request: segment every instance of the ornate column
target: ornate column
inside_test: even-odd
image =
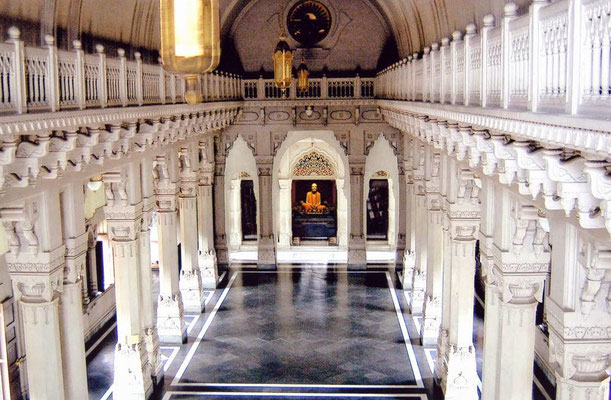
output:
[[[424,307],[426,286],[427,260],[427,247],[428,229],[427,210],[426,206],[427,202],[425,188],[425,172],[424,168],[425,158],[425,149],[422,143],[416,142],[417,149],[414,158],[415,165],[418,166],[414,170],[415,212],[415,224],[418,233],[415,238],[415,250],[414,254],[415,266],[413,275],[410,308],[410,313],[417,315],[421,315]]]
[[[415,245],[416,233],[415,218],[416,214],[415,205],[415,189],[413,176],[414,176],[413,160],[414,160],[413,154],[416,147],[414,144],[414,139],[409,138],[409,135],[403,134],[407,138],[405,148],[407,152],[407,158],[404,164],[405,168],[406,192],[405,202],[406,212],[406,247],[403,260],[403,289],[411,293],[415,263]]]
[[[405,257],[406,241],[407,202],[406,195],[406,182],[404,165],[402,159],[399,163],[398,186],[399,184],[399,197],[396,205],[399,209],[398,233],[397,238],[397,244],[396,263],[403,263]]]
[[[205,299],[201,279],[201,275],[198,263],[198,237],[197,214],[197,172],[193,167],[195,163],[192,152],[186,147],[182,147],[179,152],[180,180],[180,193],[179,197],[181,250],[182,268],[180,274],[179,286],[183,301],[184,309],[189,312],[198,313],[203,312]]]
[[[438,346],[437,376],[441,376],[441,386],[445,393],[445,399],[478,399],[476,360],[472,338],[473,332],[473,311],[475,264],[475,244],[480,222],[479,187],[472,171],[458,167],[455,161],[448,159],[448,172],[455,172],[454,176],[446,181],[446,217],[445,224],[447,244],[447,257],[443,258],[447,264],[444,270],[444,307],[448,308],[444,315],[450,321],[443,321],[448,330],[439,336]]]
[[[225,204],[229,206],[230,223],[229,242],[228,244],[231,249],[239,249],[242,242],[241,219],[241,201],[240,197],[241,191],[241,179],[239,177],[231,179],[230,185],[229,201]]]
[[[550,224],[550,239],[552,246],[552,265],[550,289],[545,298],[546,319],[549,333],[550,356],[549,361],[554,369],[556,381],[556,399],[595,400],[607,400],[609,396],[609,376],[607,372],[611,358],[611,320],[609,316],[611,305],[609,291],[604,288],[605,275],[611,270],[611,247],[607,241],[603,241],[569,222],[563,213],[555,213],[548,217]]]
[[[115,288],[117,319],[117,344],[115,349],[114,372],[114,399],[146,399],[152,392],[151,365],[148,361],[146,346],[142,338],[141,319],[142,309],[141,305],[140,228],[142,217],[142,207],[139,165],[131,164],[124,171],[103,174],[106,197],[106,205],[104,209],[112,252],[115,276]]]
[[[183,343],[186,339],[186,327],[183,320],[183,303],[178,280],[177,219],[176,199],[178,192],[176,181],[176,155],[171,151],[169,155],[157,156],[154,165],[153,174],[155,181],[155,187],[158,229],[160,274],[160,291],[157,310],[157,324],[159,337],[161,342],[174,343]]]
[[[440,193],[440,180],[441,154],[436,152],[428,152],[425,166],[427,179],[425,183],[427,216],[427,263],[426,287],[423,324],[421,333],[423,346],[436,345],[441,322],[442,285],[443,237],[443,214],[441,208],[442,197]]]
[[[278,247],[282,247],[288,249],[291,245],[292,234],[291,217],[291,183],[290,179],[284,178],[279,178],[278,182],[279,188],[279,192],[277,205],[280,209],[279,215],[280,221],[278,221]]]
[[[275,242],[273,230],[273,222],[272,201],[271,197],[272,193],[272,179],[271,175],[272,163],[272,158],[267,158],[257,157],[257,166],[259,177],[259,209],[261,214],[259,220],[258,263],[258,268],[276,268],[276,263]]]
[[[89,261],[89,270],[87,275],[88,281],[87,283],[88,287],[88,292],[94,295],[98,290],[97,263],[96,253],[97,237],[95,230],[90,227],[88,228],[87,249],[87,257]]]
[[[65,251],[60,235],[57,235],[57,228],[61,223],[59,205],[59,192],[50,190],[24,202],[0,209],[0,214],[7,236],[9,248],[6,258],[15,296],[19,303],[19,310],[22,323],[26,357],[29,388],[29,398],[40,399],[61,400],[65,398],[60,331],[59,300],[64,276]]]
[[[215,151],[214,178],[214,203],[216,207],[221,207],[225,208],[224,180],[225,160],[224,153],[222,149],[223,144],[219,135],[214,136],[216,152]],[[226,265],[228,264],[228,260],[227,241],[225,227],[225,212],[214,212],[214,227],[215,231],[214,244],[218,263]]]
[[[214,163],[208,162],[211,158],[209,152],[208,139],[202,139],[199,143],[199,151],[200,157],[198,191],[197,194],[198,248],[198,256],[200,272],[203,287],[209,289],[215,289],[218,282],[218,278],[217,261],[214,246],[214,226],[213,201]]]
[[[163,364],[161,360],[160,343],[155,318],[153,300],[153,289],[152,285],[153,279],[151,261],[151,246],[150,242],[152,215],[155,208],[155,201],[153,175],[153,160],[149,157],[145,157],[141,163],[141,168],[142,202],[143,206],[142,217],[142,222],[140,226],[140,248],[141,282],[141,323],[143,335],[144,348],[147,354],[147,359],[151,366],[151,374],[154,386],[158,384],[163,380],[164,376]]]
[[[348,267],[361,269],[366,267],[366,244],[363,225],[364,219],[363,197],[364,195],[363,185],[364,165],[362,160],[350,160],[350,193],[351,197],[350,202],[350,236],[348,244]]]
[[[66,256],[60,308],[62,358],[64,374],[64,388],[66,399],[82,399],[88,397],[86,361],[83,321],[83,304],[82,293],[84,272],[86,268],[87,244],[87,234],[85,230],[84,203],[83,184],[69,185],[61,196],[62,218],[62,224],[65,241],[65,252]]]
[[[488,367],[494,375],[486,377],[482,390],[484,399],[516,399],[531,398],[532,392],[535,335],[535,319],[537,302],[542,300],[544,280],[549,270],[550,253],[545,229],[546,221],[535,207],[523,205],[507,188],[495,187],[496,211],[493,250],[494,265],[490,279],[498,287],[498,306],[495,298],[489,307],[487,298],[485,312],[486,317],[492,312],[499,312],[496,327],[491,323],[485,325],[484,341],[484,372]]]

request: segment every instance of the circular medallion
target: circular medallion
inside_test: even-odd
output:
[[[331,16],[327,7],[318,1],[312,0],[301,0],[294,5],[290,10],[287,17],[287,27],[290,34],[295,40],[305,47],[311,47],[325,38],[328,34],[331,27]]]

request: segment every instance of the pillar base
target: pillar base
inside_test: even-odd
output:
[[[424,317],[421,334],[423,346],[434,346],[437,344],[441,323],[441,299],[438,297],[431,297],[427,297],[424,309]]]
[[[259,269],[271,268],[276,269],[276,254],[273,240],[270,238],[260,238],[257,249],[258,251],[257,265]]]
[[[449,333],[447,329],[440,329],[440,332],[437,343],[437,352],[435,366],[435,378],[444,392],[446,387],[447,377],[447,355],[449,352]]]
[[[155,326],[143,329],[143,342],[147,355],[147,359],[151,366],[151,376],[153,380],[153,385],[158,385],[163,379],[164,375],[163,364],[161,360],[160,343],[156,328]]]
[[[349,241],[348,252],[348,268],[354,270],[363,270],[367,268],[366,250],[365,241],[361,239],[359,240],[353,239]]]
[[[216,289],[218,285],[218,276],[217,261],[216,256],[213,250],[208,251],[200,253],[198,260],[199,260],[199,265],[202,284],[203,289]]]
[[[411,298],[410,311],[414,315],[422,315],[424,308],[425,299],[426,295],[426,274],[421,272],[415,272],[413,281],[413,285]]]
[[[179,282],[179,287],[183,302],[183,307],[185,312],[194,313],[200,313],[204,311],[205,304],[204,306],[205,297],[202,285],[200,273],[199,269],[192,271],[188,271],[182,270]]]
[[[153,394],[153,386],[151,378],[150,364],[146,363],[146,352],[143,348],[142,343],[137,343],[133,344],[117,344],[115,350],[114,385],[113,398],[119,400],[146,400]]]
[[[413,277],[415,265],[415,253],[406,250],[403,257],[403,273],[402,271],[403,279],[402,286],[404,290],[408,290],[412,289],[413,281]]]
[[[447,379],[445,387],[445,400],[479,400],[477,388],[477,376],[475,351],[473,346],[460,347],[450,346],[447,361]]]
[[[599,381],[588,381],[586,382],[563,378],[556,372],[556,381],[557,393],[556,398],[561,399],[569,398],[573,400],[609,400],[609,384],[610,378],[607,376],[606,378]]]
[[[160,295],[158,300],[157,321],[159,340],[163,343],[169,343],[182,344],[186,342],[187,334],[183,318],[183,305],[180,293],[170,296]]]

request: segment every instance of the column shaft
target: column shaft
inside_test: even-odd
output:
[[[273,229],[272,196],[271,173],[271,167],[266,164],[262,164],[265,166],[258,166],[259,178],[259,210],[261,214],[259,221],[258,262],[258,268],[276,268],[276,260],[275,243]]]
[[[157,215],[158,227],[160,271],[160,291],[158,303],[158,333],[161,341],[169,343],[183,343],[186,339],[186,329],[183,319],[183,306],[182,297],[178,285],[178,265],[177,232],[176,222],[177,218],[176,211],[159,211]]]
[[[88,394],[87,379],[86,356],[84,341],[84,334],[81,291],[82,287],[82,282],[80,279],[73,283],[64,282],[62,291],[60,312],[61,318],[61,335],[62,357],[64,369],[64,383],[66,399],[73,399],[75,400],[87,398]]]
[[[63,400],[65,398],[62,362],[58,296],[56,295],[52,300],[39,303],[32,303],[21,300],[20,303],[23,320],[25,346],[27,357],[27,370],[29,389],[29,398],[34,399]]]
[[[348,245],[348,266],[351,268],[359,268],[361,269],[366,267],[366,244],[364,235],[363,222],[364,218],[363,201],[364,192],[363,187],[363,167],[360,165],[351,165],[350,186],[350,195],[351,199],[350,204],[350,235]]]
[[[416,315],[421,315],[424,307],[426,287],[427,261],[427,246],[428,230],[426,202],[426,197],[423,192],[416,195],[416,225],[418,228],[418,234],[416,235],[415,254],[415,268],[413,276],[410,312]]]
[[[196,197],[181,197],[179,200],[182,267],[180,277],[180,289],[182,296],[185,311],[189,312],[198,313],[202,312],[204,308],[204,296],[198,262],[197,235],[197,202]]]
[[[443,259],[443,234],[442,223],[443,215],[440,210],[429,210],[428,214],[427,251],[427,274],[426,297],[424,309],[424,318],[422,328],[422,341],[424,346],[436,345],[438,338],[442,315],[442,293],[443,283],[442,279],[443,273],[442,263]]]
[[[218,277],[217,262],[214,247],[214,227],[213,202],[213,188],[210,184],[200,185],[198,187],[197,207],[198,213],[197,219],[198,223],[199,253],[199,265],[201,278],[203,287],[209,289],[215,289],[218,282]]]

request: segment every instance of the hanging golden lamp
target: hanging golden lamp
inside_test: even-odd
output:
[[[164,68],[170,72],[183,75],[186,83],[185,98],[188,104],[196,104],[202,101],[202,97],[198,82],[198,74],[212,72],[218,65],[221,53],[220,40],[220,13],[218,0],[160,0],[161,32],[161,52]]]
[[[280,37],[272,58],[274,65],[274,79],[276,87],[282,90],[283,92],[291,86],[292,78],[292,66],[293,54],[286,40],[286,38],[283,33]]]
[[[309,89],[309,71],[306,65],[304,60],[302,59],[301,63],[298,68],[297,71],[297,89],[301,92],[307,92]]]

